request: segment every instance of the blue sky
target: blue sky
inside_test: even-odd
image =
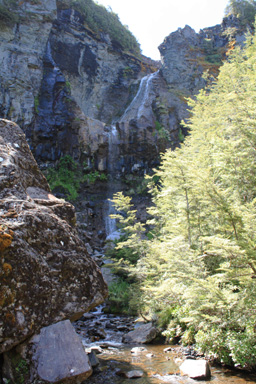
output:
[[[110,6],[113,11],[118,14],[120,19],[123,24],[128,26],[130,30],[135,36],[141,45],[142,50],[145,55],[155,59],[160,59],[157,47],[163,42],[164,38],[179,27],[183,28],[186,24],[198,31],[203,28],[212,26],[221,23],[228,0],[137,0],[97,0],[96,2],[106,7]]]

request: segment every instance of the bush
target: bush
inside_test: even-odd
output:
[[[109,295],[108,300],[110,305],[111,313],[118,313],[129,314],[130,311],[129,308],[130,286],[129,283],[124,280],[120,278],[118,280],[110,284],[109,289]]]
[[[101,180],[103,181],[107,180],[107,176],[96,171],[92,171],[88,172],[87,168],[81,167],[70,155],[66,155],[60,159],[56,167],[50,168],[46,171],[46,177],[49,184],[53,192],[60,192],[68,198],[66,199],[73,201],[78,197],[78,193],[82,183],[92,184],[96,182],[96,180]]]
[[[227,15],[232,14],[239,18],[241,21],[242,25],[246,26],[247,25],[253,26],[254,24],[256,12],[256,4],[255,0],[230,0],[228,6],[226,7],[225,14]]]

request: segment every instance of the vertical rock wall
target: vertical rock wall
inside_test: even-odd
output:
[[[52,23],[56,16],[56,0],[49,0],[47,1],[37,2],[23,1],[11,11],[14,16],[14,21],[4,22],[1,18],[0,49],[0,112],[2,118],[9,118],[22,125],[24,131],[33,122],[35,111],[35,102],[37,99],[40,86],[43,75],[43,58],[48,38],[52,27]]]

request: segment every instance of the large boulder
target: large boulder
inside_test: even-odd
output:
[[[184,361],[180,367],[181,376],[182,375],[186,375],[193,379],[198,380],[209,380],[211,376],[211,372],[209,364],[206,360],[203,359],[197,360],[188,359]]]
[[[4,355],[3,376],[11,383],[48,383],[77,384],[82,382],[88,378],[92,373],[92,368],[88,356],[85,351],[80,338],[76,333],[74,328],[68,319],[41,329],[40,334],[34,336],[29,340],[23,344],[5,353]],[[30,365],[26,362],[30,360]]]
[[[148,323],[140,326],[134,330],[124,335],[123,340],[121,340],[125,343],[134,344],[134,343],[145,344],[149,343],[155,339],[158,333],[156,328],[151,324],[153,323]]]
[[[56,383],[62,380],[62,383],[77,383],[78,380],[82,382],[92,374],[92,368],[87,355],[83,347],[81,340],[75,331],[69,320],[66,320],[42,329],[40,333],[39,339],[35,344],[35,359],[34,359],[37,370],[37,375],[43,380],[47,382]]]
[[[0,290],[0,353],[9,350],[44,327],[65,319],[75,320],[83,314],[104,301],[107,294],[107,287],[99,269],[92,259],[88,256],[85,246],[78,236],[75,227],[75,213],[72,205],[62,200],[57,199],[51,194],[46,179],[40,171],[31,153],[21,129],[15,124],[6,120],[0,120],[0,277],[1,281]]]

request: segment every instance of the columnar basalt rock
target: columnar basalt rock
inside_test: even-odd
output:
[[[99,269],[89,256],[83,243],[78,237],[75,227],[75,213],[72,205],[56,198],[51,194],[46,180],[40,171],[29,149],[24,134],[16,124],[5,120],[0,120],[0,160],[1,164],[0,173],[1,178],[0,191],[0,275],[1,279],[0,294],[0,353],[9,350],[38,331],[43,327],[64,319],[77,319],[85,312],[103,302],[107,294],[107,288]]]

